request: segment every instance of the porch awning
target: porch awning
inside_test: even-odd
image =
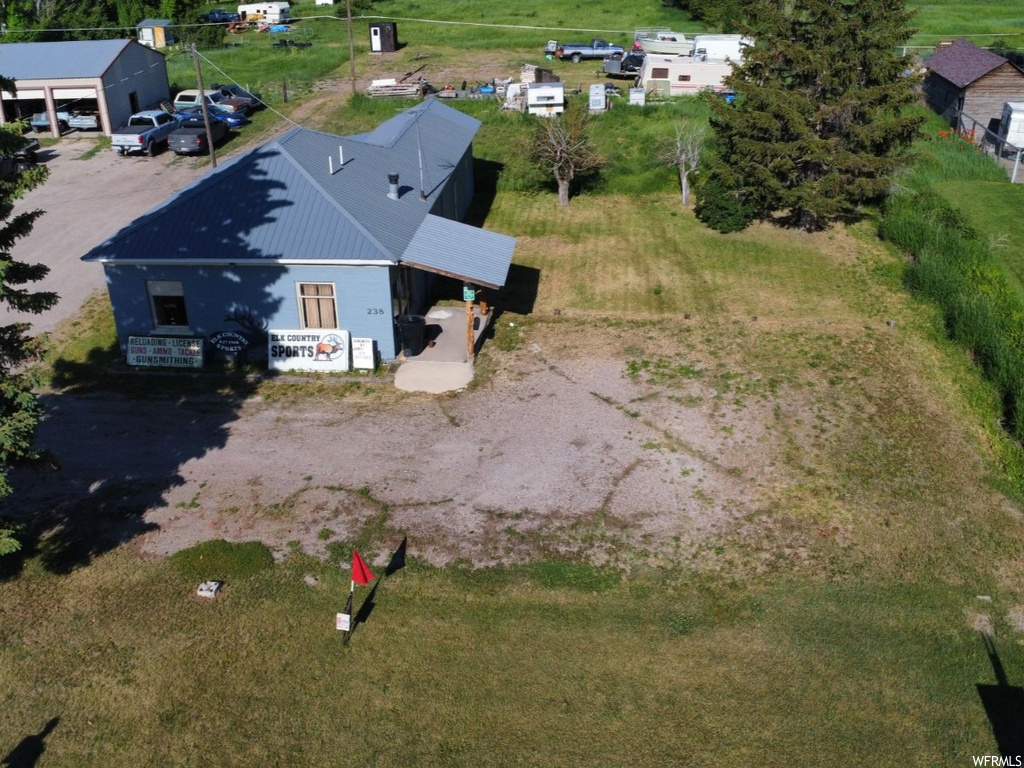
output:
[[[507,277],[516,243],[515,238],[481,229],[435,215],[427,215],[401,258],[403,264],[452,277],[490,288],[499,288],[503,286]]]

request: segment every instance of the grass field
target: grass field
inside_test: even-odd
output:
[[[0,570],[0,758],[55,719],[38,766],[241,765],[858,765],[961,766],[1016,737],[986,715],[986,702],[1019,719],[1011,703],[1024,686],[1024,551],[1018,492],[1000,472],[1000,455],[1021,450],[999,428],[1000,403],[964,353],[946,341],[938,312],[905,294],[903,257],[877,241],[874,219],[812,236],[759,227],[727,237],[705,230],[680,204],[673,174],[622,138],[640,135],[651,148],[682,118],[699,119],[699,102],[641,112],[613,111],[595,129],[608,166],[567,209],[517,159],[515,146],[530,124],[479,103],[466,108],[485,122],[475,145],[488,204],[476,214],[492,229],[517,235],[516,270],[540,274],[535,298],[514,276],[502,303],[523,326],[524,342],[582,332],[623,359],[623,375],[648,376],[662,401],[685,405],[659,362],[692,361],[713,376],[721,410],[741,419],[764,410],[764,427],[790,441],[744,526],[720,532],[698,556],[655,560],[641,551],[621,550],[606,571],[579,557],[488,569],[432,568],[417,560],[380,581],[348,648],[332,626],[348,585],[345,542],[337,542],[341,563],[315,560],[297,552],[273,566],[251,552],[221,562],[227,591],[213,603],[194,599],[199,551],[156,561],[124,547],[63,575],[45,541],[16,575]],[[938,158],[924,143],[918,151],[949,198],[960,199],[1021,281],[1019,201],[998,175]],[[295,79],[301,99],[345,57],[334,21],[310,31],[323,54],[268,70],[263,39],[207,54],[240,82],[260,86],[259,72]],[[324,127],[341,132],[364,130],[395,111],[396,104],[357,99],[320,114]],[[62,348],[69,365],[110,344],[109,319],[97,310],[73,329],[80,346]],[[482,374],[515,373],[517,345],[493,343],[479,361]],[[557,4],[514,11],[537,25],[580,16],[582,5]],[[587,22],[634,25],[621,6],[587,9]],[[431,17],[458,12],[486,19],[486,6],[460,3],[457,9],[431,5]],[[954,19],[952,4],[928,6],[931,31]],[[364,544],[384,554],[399,542],[379,535]],[[563,542],[552,530],[535,542],[538,553]],[[400,38],[428,39],[417,25],[400,23]],[[997,660],[990,657],[979,630],[995,633]],[[452,30],[451,46],[478,34]],[[1000,664],[1008,684],[998,689],[995,664]],[[429,14],[414,4],[401,14]],[[669,13],[651,3],[651,17]]]

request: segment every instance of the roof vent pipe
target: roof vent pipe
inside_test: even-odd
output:
[[[399,173],[389,173],[388,178],[389,186],[388,197],[393,200],[399,200]]]

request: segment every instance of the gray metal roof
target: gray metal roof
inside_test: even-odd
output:
[[[513,237],[471,227],[442,217],[428,215],[417,232],[404,255],[403,262],[434,271],[469,279],[475,283],[495,288],[503,286],[507,277],[516,241]]]
[[[131,40],[119,39],[115,40],[102,40],[0,44],[0,73],[16,80],[27,80],[81,78],[101,77],[127,46],[136,43]]]
[[[428,101],[391,119],[367,135],[344,137],[298,128],[219,167],[135,221],[82,258],[87,261],[122,262],[156,261],[197,263],[213,261],[366,261],[396,263],[403,262],[413,241],[418,264],[489,285],[502,285],[512,255],[505,238],[499,242],[481,237],[482,230],[449,221],[443,227],[428,213],[471,143],[480,122],[438,102]],[[388,173],[399,173],[399,200],[389,199]],[[503,271],[497,255],[507,253]],[[472,251],[484,242],[490,250]]]
[[[137,24],[135,28],[152,27],[167,27],[172,25],[172,21],[169,19],[144,19]]]

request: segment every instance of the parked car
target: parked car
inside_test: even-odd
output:
[[[250,122],[249,118],[241,113],[229,112],[216,105],[208,106],[208,112],[212,120],[222,122],[230,128],[235,128],[243,126]],[[177,112],[184,119],[199,115],[201,118],[201,107],[198,106],[191,109]]]
[[[112,146],[119,156],[134,151],[143,151],[150,156],[154,155],[160,144],[166,144],[169,136],[179,126],[180,116],[160,110],[149,110],[133,114],[126,125],[117,129],[110,138]]]
[[[635,78],[640,72],[643,66],[645,55],[642,53],[633,52],[623,55],[614,55],[605,59],[603,65],[603,70],[609,77],[622,77]]]
[[[254,111],[262,107],[263,104],[260,93],[247,91],[237,84],[220,84],[214,83],[211,87],[220,91],[225,98],[232,98],[241,100],[247,103],[250,112]]]
[[[192,154],[209,154],[210,147],[207,135],[205,122],[202,116],[197,114],[182,120],[179,127],[168,136],[168,148],[179,155]],[[210,131],[214,145],[218,143],[228,135],[229,131],[227,124],[221,121],[210,119]]]
[[[29,122],[30,127],[37,132],[50,132],[50,125],[49,112],[43,112],[33,114]],[[69,111],[59,109],[56,113],[59,131],[62,133],[68,129],[70,120],[72,115]]]
[[[218,89],[206,89],[204,93],[207,107],[216,105],[228,111],[246,114],[250,111],[247,100],[225,97]],[[188,89],[180,92],[174,97],[173,108],[177,111],[188,111],[200,106],[200,92],[196,89]]]
[[[606,58],[614,54],[622,55],[626,52],[621,46],[613,45],[602,39],[596,38],[589,43],[570,43],[558,44],[554,54],[557,58],[570,60],[574,63],[578,63],[584,59]]]
[[[24,144],[10,155],[0,156],[0,180],[12,180],[21,172],[29,169],[37,164],[37,153],[41,146],[37,138],[21,137]]]
[[[238,13],[225,10],[226,9],[217,8],[199,16],[201,20],[213,23],[222,23],[226,24],[234,22],[238,22],[240,18]]]

